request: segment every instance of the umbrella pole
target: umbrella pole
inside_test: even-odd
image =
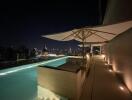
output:
[[[84,44],[84,40],[83,42],[83,68],[85,68],[85,51]]]
[[[85,40],[84,42],[85,39],[82,39],[82,45],[83,47],[82,48],[83,52],[82,50],[83,60],[82,58],[83,62],[82,60],[83,66],[84,69],[85,67],[85,51],[84,44]]]
[[[85,53],[84,48],[84,40],[83,43],[83,62],[84,60],[84,51]]]

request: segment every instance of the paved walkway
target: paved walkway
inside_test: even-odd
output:
[[[130,96],[130,94],[126,88],[125,87],[124,88],[122,84],[118,82],[116,77],[115,77],[113,72],[110,72],[104,63],[103,59],[99,56],[95,56],[97,57],[93,57],[90,71],[84,84],[84,91],[83,89],[82,94],[80,100],[132,100],[132,96]]]

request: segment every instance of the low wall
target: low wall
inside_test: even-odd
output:
[[[113,65],[113,68],[116,73],[120,74],[124,82],[130,91],[132,92],[132,28],[123,33],[118,36],[112,40],[105,46],[105,50],[106,58],[108,62],[108,63]]]
[[[82,88],[82,85],[84,81],[85,77],[85,73],[81,71],[81,70],[76,73],[65,71],[53,69],[48,68],[44,67],[38,67],[38,84],[43,87],[48,89],[60,95],[67,97],[71,100],[77,100],[79,99]]]

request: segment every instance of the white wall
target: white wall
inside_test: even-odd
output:
[[[105,46],[105,53],[107,56],[107,61],[114,66],[113,67],[113,68],[116,73],[121,75],[122,78],[124,82],[130,91],[132,92],[132,28],[123,33],[118,36],[111,41],[110,42],[110,43]]]

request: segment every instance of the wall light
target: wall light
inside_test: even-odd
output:
[[[109,65],[106,61],[105,65],[108,66]]]
[[[89,59],[90,59],[90,58],[89,54],[86,54],[86,58]]]
[[[109,72],[113,72],[110,68],[109,71]]]
[[[103,54],[101,55],[104,60],[105,56],[105,55]]]
[[[119,86],[119,89],[123,91],[124,89],[124,87],[123,86]]]

